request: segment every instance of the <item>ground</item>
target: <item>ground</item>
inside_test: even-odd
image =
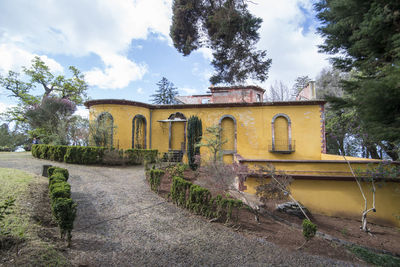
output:
[[[248,218],[249,224],[236,231],[232,228],[219,223],[209,223],[207,219],[195,215],[174,205],[151,191],[145,180],[143,167],[107,167],[74,165],[35,159],[29,153],[0,153],[0,167],[20,169],[39,175],[42,171],[42,165],[49,164],[69,169],[72,197],[78,204],[78,211],[73,233],[71,250],[59,245],[74,266],[132,266],[153,265],[162,266],[213,265],[230,266],[247,265],[287,265],[291,266],[318,265],[351,265],[364,264],[346,251],[326,241],[317,239],[310,242],[310,250],[298,251],[289,246],[285,246],[280,240],[290,239],[299,235],[299,231],[283,224],[278,224],[272,220],[267,223],[275,226],[266,229],[263,235],[252,232],[253,218]],[[56,231],[49,224],[48,231],[43,233],[43,239],[58,239]],[[333,255],[320,253],[322,245],[334,250]],[[45,187],[33,191],[45,196]],[[314,253],[323,255],[310,255]],[[275,245],[271,241],[277,241]]]

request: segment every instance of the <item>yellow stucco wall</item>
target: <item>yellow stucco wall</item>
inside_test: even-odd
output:
[[[132,148],[132,122],[135,115],[143,115],[146,119],[147,126],[146,133],[146,147],[149,148],[149,143],[150,133],[149,129],[150,119],[150,110],[146,108],[142,107],[122,105],[108,104],[103,105],[95,105],[90,108],[89,117],[90,120],[93,120],[103,112],[107,112],[111,114],[113,118],[114,124],[116,127],[114,135],[113,142],[114,147],[117,147],[119,144],[119,148],[126,149]]]
[[[290,189],[294,198],[299,201],[313,213],[349,218],[361,219],[362,212],[364,208],[364,201],[356,182],[354,181],[328,181],[306,180],[294,180],[291,185]],[[368,221],[380,224],[395,226],[400,227],[400,204],[400,183],[387,182],[381,183],[382,187],[377,185],[376,198],[376,208],[377,212],[368,214]],[[244,191],[255,194],[255,189],[258,184],[256,178],[248,178],[244,185],[248,188]],[[363,183],[363,190],[369,200],[368,207],[372,207],[372,197],[371,186],[367,183]]]
[[[105,104],[97,104],[90,107],[90,119],[93,119],[102,112],[109,112],[113,117],[114,123],[117,127],[114,139],[114,147],[119,143],[119,148],[127,149],[132,147],[132,121],[135,115],[143,115],[147,122],[147,148],[158,149],[161,155],[169,150],[169,122],[165,122],[171,114],[178,112],[183,113],[188,120],[191,115],[198,116],[202,121],[203,135],[207,127],[218,124],[223,116],[229,115],[236,120],[237,154],[250,161],[245,162],[251,166],[268,164],[268,162],[251,162],[251,160],[284,160],[272,162],[277,170],[282,170],[294,176],[352,176],[348,166],[341,156],[321,154],[322,139],[321,128],[323,122],[321,118],[321,108],[320,104],[294,105],[229,106],[214,105],[205,105],[201,107],[194,107],[174,106],[170,108],[153,108],[131,105]],[[355,182],[339,181],[299,180],[294,181],[292,185],[293,195],[313,212],[337,216],[343,216],[360,217],[363,206],[360,194]],[[399,206],[400,194],[399,183],[387,183],[390,185],[378,189],[377,196],[377,213],[370,216],[375,220],[400,226],[400,221],[394,217],[400,214]],[[292,139],[295,143],[295,152],[288,154],[273,153],[268,150],[272,142],[272,132],[271,121],[276,114],[285,114],[290,118]],[[171,141],[173,149],[179,147],[184,131],[183,123],[179,121],[179,125],[173,125]],[[250,178],[245,182],[249,192],[254,192],[256,184],[254,179]],[[367,164],[353,162],[352,166],[355,170],[366,168]],[[233,155],[224,155],[223,160],[227,163],[233,163]],[[364,161],[368,164],[368,159],[346,157],[352,161]],[[201,150],[202,157],[208,154],[208,150],[204,146]],[[232,147],[231,140],[226,146]],[[186,154],[183,161],[187,162]]]

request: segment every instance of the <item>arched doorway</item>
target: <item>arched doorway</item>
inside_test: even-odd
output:
[[[142,115],[138,114],[133,118],[132,123],[132,148],[141,149],[146,149],[146,135],[147,123],[146,118]]]

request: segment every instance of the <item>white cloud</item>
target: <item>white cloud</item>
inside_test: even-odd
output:
[[[116,89],[123,88],[128,86],[129,82],[136,80],[140,80],[147,71],[147,66],[143,64],[137,64],[130,60],[125,57],[115,54],[111,54],[106,56],[102,55],[103,61],[105,62],[106,66],[104,70],[97,68],[92,69],[91,71],[85,72],[85,78],[89,85],[95,85],[100,88],[107,89]]]
[[[253,15],[263,18],[263,22],[260,31],[260,40],[258,48],[267,50],[267,56],[272,59],[272,64],[269,73],[269,78],[267,82],[261,85],[267,89],[276,80],[281,80],[290,87],[294,84],[294,80],[299,76],[307,75],[314,79],[323,68],[329,65],[326,55],[318,53],[317,45],[322,43],[322,39],[316,32],[315,25],[311,24],[314,14],[312,3],[306,0],[281,0],[278,5],[273,1],[259,1],[255,4],[249,4],[249,8]],[[312,15],[307,17],[307,16],[301,9],[300,6]],[[309,25],[309,29],[301,28]]]
[[[62,72],[63,68],[60,64],[53,59],[50,58],[45,55],[34,54],[22,49],[15,45],[10,43],[0,44],[0,73],[5,73],[11,70],[19,72],[22,66],[26,66],[27,67],[31,65],[31,61],[35,56],[39,56],[53,72]]]
[[[86,56],[93,53],[99,56],[104,64],[104,69],[93,69],[89,71],[90,83],[103,88],[120,88],[134,80],[141,79],[145,71],[144,65],[128,59],[126,55],[133,39],[146,39],[149,33],[155,33],[168,39],[168,35],[171,15],[171,6],[172,0],[116,0],[112,1],[104,0],[93,1],[89,0],[76,1],[62,0],[53,1],[39,0],[35,1],[25,0],[18,1],[0,1],[0,8],[2,15],[0,19],[0,44],[14,48],[10,51],[3,50],[4,58],[1,68],[12,69],[21,64],[26,65],[26,58],[31,59],[33,54],[48,54],[74,56]]]
[[[137,89],[137,93],[142,94],[144,93],[143,88],[141,88],[141,87]]]

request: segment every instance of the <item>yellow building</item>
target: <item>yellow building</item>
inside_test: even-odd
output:
[[[124,149],[139,148],[157,149],[161,155],[170,151],[183,155],[183,160],[187,161],[185,154],[186,150],[186,122],[189,117],[195,115],[202,120],[203,130],[212,125],[221,125],[224,139],[229,141],[223,145],[223,161],[234,162],[251,166],[273,164],[277,170],[283,170],[294,178],[291,188],[293,196],[313,212],[336,216],[341,216],[361,218],[364,202],[346,161],[340,156],[326,154],[324,110],[325,101],[260,102],[248,100],[250,101],[228,103],[189,104],[171,105],[154,105],[126,100],[92,100],[85,103],[90,111],[90,120],[106,118],[117,127],[112,140],[114,146]],[[386,183],[384,187],[378,189],[376,193],[377,212],[369,216],[370,220],[385,224],[400,226],[400,204],[400,182],[395,180]],[[353,169],[365,169],[368,163],[376,164],[380,161],[367,159],[347,157]],[[250,177],[239,188],[254,194],[257,183],[255,179]],[[207,150],[201,149],[201,155],[207,154]],[[369,193],[368,184],[363,185]]]

